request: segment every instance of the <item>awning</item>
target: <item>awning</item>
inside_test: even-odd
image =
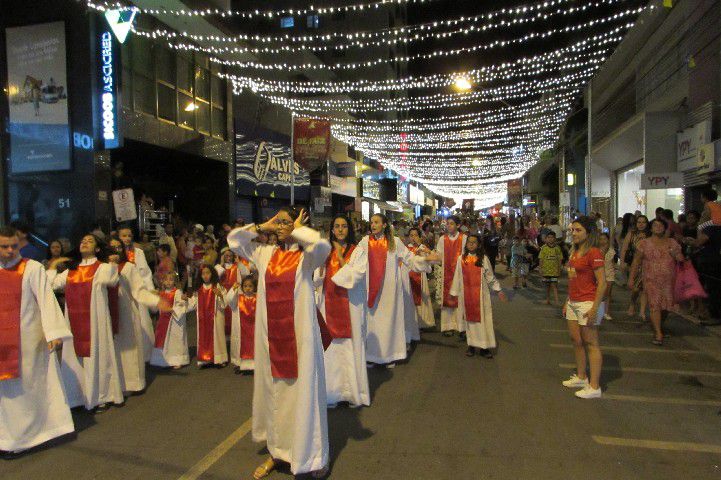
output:
[[[400,202],[392,201],[385,202],[380,200],[363,197],[362,200],[364,201],[371,202],[375,204],[383,210],[401,213],[404,211],[403,207]]]

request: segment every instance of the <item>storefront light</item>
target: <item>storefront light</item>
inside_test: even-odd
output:
[[[567,186],[574,186],[575,184],[575,178],[576,178],[574,173],[568,173],[567,176]]]
[[[198,105],[193,102],[191,102],[183,109],[187,112],[190,112],[198,109],[199,107]]]

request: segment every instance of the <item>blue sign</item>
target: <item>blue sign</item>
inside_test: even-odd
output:
[[[99,74],[100,81],[99,118],[100,135],[105,149],[113,149],[121,146],[121,140],[118,122],[119,118],[118,105],[118,75],[117,48],[113,41],[112,31],[108,30],[102,33],[100,37]]]

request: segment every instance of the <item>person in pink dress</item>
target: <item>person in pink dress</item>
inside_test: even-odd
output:
[[[629,288],[633,289],[639,266],[642,266],[644,289],[649,307],[651,320],[654,330],[653,344],[660,346],[663,344],[662,320],[666,318],[668,311],[674,308],[673,292],[675,276],[675,262],[684,260],[681,247],[675,239],[665,237],[668,226],[666,221],[658,218],[651,221],[651,236],[639,242],[636,253],[634,257],[628,282]]]

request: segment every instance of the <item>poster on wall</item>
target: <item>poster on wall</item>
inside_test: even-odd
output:
[[[10,136],[10,169],[12,174],[66,170],[70,169],[70,133],[68,113],[65,31],[65,25],[63,21],[5,29],[6,41],[9,111],[8,132]]]
[[[293,123],[293,148],[294,160],[309,171],[313,171],[326,163],[329,157],[330,149],[330,122],[327,120],[323,120],[300,118],[294,118]]]
[[[292,176],[290,168],[291,160],[290,137],[276,132],[252,126],[236,119],[235,150],[236,180],[235,185],[237,195],[285,199],[290,199],[290,190],[291,180],[294,175],[295,195],[296,201],[307,202],[310,194],[310,180],[308,172],[295,162]]]
[[[123,222],[137,219],[137,212],[135,202],[133,188],[126,188],[113,191],[112,196],[115,216],[117,222]]]

